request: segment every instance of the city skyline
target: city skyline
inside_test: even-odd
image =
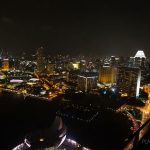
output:
[[[29,56],[25,57],[24,54],[19,57],[10,56],[9,53],[5,52],[1,55],[0,64],[0,100],[2,104],[1,112],[2,124],[3,135],[1,137],[9,137],[6,139],[2,139],[3,146],[17,149],[20,147],[30,148],[53,147],[58,140],[61,148],[70,146],[70,149],[94,149],[111,149],[128,147],[129,145],[136,146],[147,131],[148,127],[144,128],[139,132],[140,127],[144,125],[145,126],[149,120],[150,108],[150,74],[149,76],[150,64],[143,50],[138,50],[133,57],[128,58],[124,57],[116,57],[114,56],[96,59],[92,56],[88,57],[74,57],[58,55],[51,57],[44,55],[44,50],[41,46],[37,51],[35,57],[29,60]],[[45,126],[48,122],[43,120],[51,111],[55,113],[51,116],[56,118],[57,123],[51,126]],[[62,126],[64,125],[62,132],[63,134],[62,138],[55,137],[55,140],[52,140],[53,134],[52,129],[57,131],[58,123]],[[20,134],[15,135],[20,126],[21,128],[20,122],[24,123],[25,134],[23,132],[22,143],[16,141],[19,138]],[[112,135],[113,140],[106,145],[105,138],[108,138],[108,135]],[[44,106],[50,106],[53,101],[56,105],[56,108],[48,109]],[[139,134],[138,141],[129,139],[135,134]],[[33,120],[33,128],[30,132],[26,123],[30,126]],[[32,131],[38,127],[39,126],[43,127],[43,129],[36,132]],[[48,112],[46,116],[42,113],[42,109]],[[10,138],[6,133],[7,131],[11,137],[15,136],[16,138]],[[11,127],[9,131],[5,124]],[[13,122],[10,118],[14,117]],[[15,130],[12,130],[12,124],[14,124],[13,129]],[[98,137],[101,133],[101,139]],[[23,120],[19,121],[19,117]],[[31,116],[31,121],[28,120]],[[24,119],[29,121],[24,121]]]
[[[131,55],[139,49],[143,49],[147,55],[149,52],[150,47],[149,40],[149,26],[150,22],[149,19],[150,13],[149,15],[148,5],[144,2],[128,2],[123,3],[115,2],[104,2],[98,3],[83,1],[79,3],[74,1],[71,2],[67,1],[60,1],[50,2],[45,2],[37,3],[32,2],[28,3],[12,2],[8,4],[4,2],[2,4],[0,7],[0,31],[1,35],[0,42],[0,47],[4,49],[16,52],[24,51],[28,52],[41,46],[45,48],[48,53],[76,54],[95,55],[124,55],[126,56]]]
[[[150,48],[150,11],[148,3],[144,1],[107,1],[99,2],[84,0],[58,0],[52,1],[32,1],[28,2],[20,1],[2,2],[0,6],[0,118],[1,122],[0,129],[1,136],[0,139],[1,143],[0,147],[4,150],[10,149],[15,150],[39,149],[44,150],[50,149],[69,150],[111,150],[118,149],[122,150],[143,149],[150,145],[149,139],[150,135]]]

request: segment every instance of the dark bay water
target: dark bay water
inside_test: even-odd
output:
[[[58,101],[51,101],[51,102],[40,100],[42,99],[28,97],[24,98],[23,96],[8,92],[2,92],[0,95],[0,149],[3,150],[11,149],[18,144],[23,141],[24,138],[26,134],[36,130],[41,129],[48,128],[52,123],[55,117],[55,113],[58,105]]]

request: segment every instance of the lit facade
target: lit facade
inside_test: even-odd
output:
[[[116,64],[116,57],[115,56],[111,56],[110,61],[111,66],[115,66]]]
[[[2,62],[2,71],[6,72],[9,71],[9,59],[3,59]]]
[[[134,57],[135,58],[145,58],[146,60],[146,58],[145,54],[143,50],[138,50]]]
[[[38,48],[37,53],[37,72],[40,73],[44,72],[45,68],[45,63],[43,55],[43,48],[41,47],[42,48]]]
[[[71,69],[78,70],[80,67],[80,62],[73,62],[75,63],[71,63]]]
[[[144,85],[143,87],[144,91],[148,94],[148,98],[150,101],[150,85],[148,84],[149,85]]]
[[[53,64],[49,63],[47,66],[47,72],[52,75],[54,74],[55,68],[55,64]]]
[[[140,66],[144,67],[145,66],[145,62],[146,58],[144,51],[140,50],[138,50],[134,57],[134,66],[136,67],[140,67]]]
[[[138,97],[139,95],[140,86],[141,78],[141,69],[139,68],[122,67],[121,67],[118,68],[117,79],[117,85],[119,88],[122,94],[127,94],[127,96],[132,97],[136,97],[134,96]]]
[[[112,85],[116,83],[117,68],[113,66],[109,66],[111,65],[105,63],[104,65],[100,67],[99,78],[99,82],[103,84],[107,84]]]
[[[80,90],[86,92],[90,91],[91,90],[96,88],[97,86],[97,76],[96,75],[92,75],[89,73],[90,74],[86,73],[82,75],[78,75],[78,90]]]

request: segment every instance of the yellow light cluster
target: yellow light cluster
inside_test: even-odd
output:
[[[127,93],[123,93],[122,92],[121,97],[127,97],[129,95]]]
[[[148,94],[148,98],[150,101],[150,85],[144,85],[143,87],[144,91]]]
[[[75,69],[79,69],[79,63],[72,63],[73,68]]]
[[[145,92],[149,94],[150,94],[150,85],[144,85],[143,87]]]

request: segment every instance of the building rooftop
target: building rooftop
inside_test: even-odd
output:
[[[134,57],[135,58],[146,58],[145,54],[143,50],[138,50]]]
[[[86,77],[90,78],[93,78],[94,76],[94,78],[98,76],[98,73],[96,72],[80,72],[78,76],[81,77],[83,77],[88,78]]]

